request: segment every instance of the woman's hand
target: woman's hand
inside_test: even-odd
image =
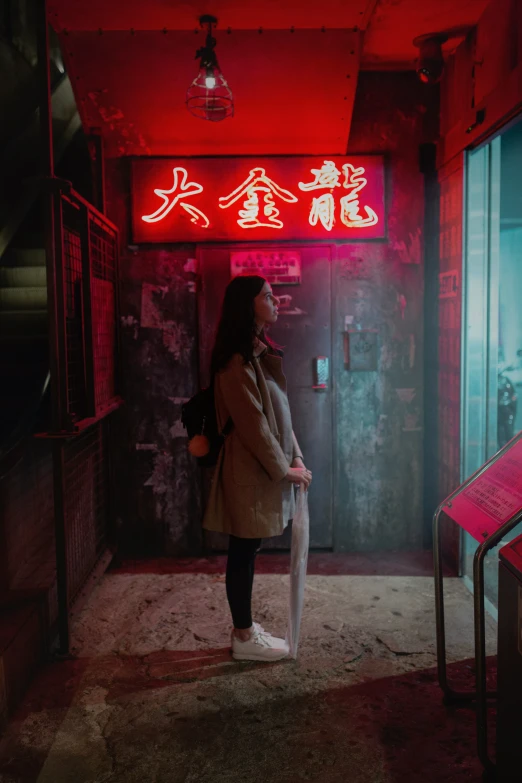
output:
[[[312,480],[312,473],[304,467],[291,467],[288,472],[286,476],[286,480],[294,484],[298,485],[303,484],[307,490]]]

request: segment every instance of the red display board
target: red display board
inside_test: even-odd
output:
[[[325,156],[320,157],[200,158],[158,158],[135,159],[132,163],[132,232],[134,243],[232,241],[355,241],[385,238],[384,160],[382,156]]]
[[[483,542],[522,509],[522,432],[506,452],[444,506],[444,512],[479,542]]]

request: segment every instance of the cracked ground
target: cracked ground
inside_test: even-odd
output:
[[[475,756],[474,714],[468,710],[444,708],[436,679],[433,582],[430,577],[308,576],[298,659],[271,664],[235,663],[229,653],[230,628],[223,573],[107,573],[73,624],[72,659],[48,663],[37,677],[0,743],[0,782],[7,783],[34,781],[41,783],[228,783],[234,781],[296,783],[304,780],[322,783],[439,783],[481,780],[481,768]],[[446,590],[450,675],[460,686],[472,687],[472,598],[458,579],[447,579]],[[288,575],[259,574],[254,584],[254,618],[275,635],[285,635],[288,599]],[[495,652],[496,625],[488,618],[488,653]]]

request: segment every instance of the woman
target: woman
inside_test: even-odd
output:
[[[277,321],[279,303],[266,279],[256,276],[236,277],[227,288],[212,358],[216,411],[219,430],[228,432],[216,468],[204,521],[204,529],[230,534],[226,579],[226,589],[234,626],[232,633],[232,655],[237,660],[279,660],[289,653],[284,640],[273,637],[251,618],[251,602],[255,559],[263,538],[281,535],[293,515],[295,503],[293,485],[309,486],[312,476],[306,468],[293,430],[280,352],[266,335],[266,328]]]

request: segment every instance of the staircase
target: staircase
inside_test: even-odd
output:
[[[11,247],[0,260],[0,350],[4,379],[0,392],[0,441],[4,452],[8,450],[11,440],[17,436],[17,429],[29,426],[31,417],[39,406],[48,377],[49,366],[48,353],[48,325],[45,251],[40,247]]]
[[[42,169],[39,118],[40,75],[38,68],[37,36],[40,3],[9,3],[9,14],[1,15],[0,56],[2,79],[0,94],[0,166],[2,185],[0,192],[0,477],[9,469],[18,445],[38,428],[42,429],[47,413],[42,403],[49,378],[48,322],[45,255],[43,249],[42,196],[47,184],[38,178]],[[71,82],[65,70],[57,36],[52,27],[49,31],[49,50],[54,158],[57,167],[73,147],[74,140],[81,131],[81,123]]]
[[[42,205],[46,184],[38,178],[41,166],[38,102],[39,86],[35,52],[28,57],[35,40],[32,14],[40,3],[9,3],[17,42],[0,36],[0,60],[2,75],[0,95],[0,164],[2,183],[0,191],[0,667],[0,733],[54,637],[57,610],[54,529],[55,524],[53,451],[50,440],[32,437],[34,433],[49,430],[49,350],[46,263],[43,239]],[[82,131],[71,83],[55,53],[51,57],[54,155],[57,166],[74,158],[74,139]],[[25,45],[18,51],[19,38]]]

